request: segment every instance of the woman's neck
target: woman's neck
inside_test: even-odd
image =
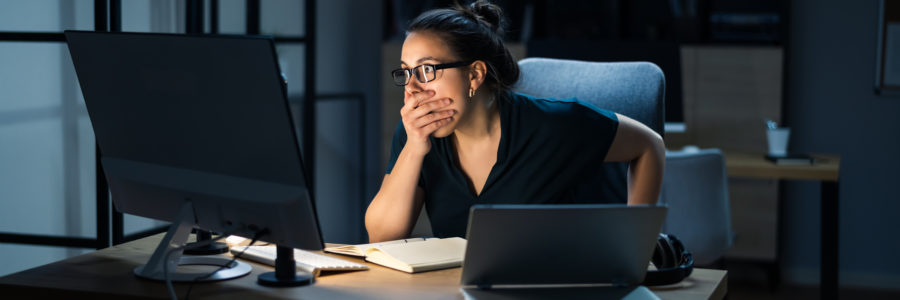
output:
[[[457,127],[454,132],[457,142],[465,144],[477,143],[498,138],[500,134],[500,117],[498,104],[495,97],[490,97],[490,99],[473,99],[473,103],[481,104],[472,108],[466,122],[461,122]]]

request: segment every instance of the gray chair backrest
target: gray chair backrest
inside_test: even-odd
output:
[[[666,168],[659,203],[669,206],[668,215],[663,227],[664,232],[676,235],[693,255],[695,263],[699,265],[708,265],[724,255],[725,251],[732,245],[731,225],[727,178],[724,157],[721,150],[709,149],[672,152],[666,153]]]
[[[513,90],[536,97],[553,98],[570,98],[574,97],[603,109],[609,110],[629,117],[641,122],[662,135],[664,122],[665,77],[661,69],[651,62],[595,62],[542,58],[528,58],[519,61],[521,72],[520,78]]]
[[[518,92],[542,98],[577,98],[601,108],[627,116],[644,124],[663,136],[664,116],[665,78],[661,69],[651,62],[595,62],[542,58],[528,58],[519,61],[520,77],[513,89]],[[604,188],[602,195],[598,195],[599,202],[612,203],[623,203],[627,201],[626,178],[627,165],[623,163],[606,163],[598,182]]]

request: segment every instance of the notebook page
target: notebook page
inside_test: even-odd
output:
[[[420,243],[396,244],[390,244],[367,250],[367,254],[376,251],[380,251],[397,260],[414,268],[431,265],[448,265],[457,266],[461,265],[465,252],[466,240],[458,237],[453,238],[439,239],[431,239],[426,242]]]
[[[346,255],[357,256],[365,256],[368,249],[375,247],[379,247],[387,245],[398,244],[404,244],[417,242],[421,242],[427,240],[424,238],[409,238],[411,239],[406,239],[367,244],[353,245],[348,245],[335,247],[331,247],[324,249],[324,251],[334,253]]]

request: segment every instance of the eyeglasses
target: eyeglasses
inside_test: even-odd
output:
[[[408,69],[401,68],[392,71],[391,73],[395,85],[400,86],[404,86],[408,84],[410,79],[414,74],[419,83],[426,83],[435,80],[436,76],[436,71],[441,69],[454,68],[468,65],[472,62],[453,62],[455,63],[437,64],[439,65],[425,64]]]

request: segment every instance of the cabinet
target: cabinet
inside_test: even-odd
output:
[[[667,134],[667,147],[675,150],[686,144],[720,148],[727,152],[765,153],[767,145],[765,134],[765,118],[781,123],[782,108],[783,51],[781,47],[767,46],[721,46],[687,45],[681,47],[684,105],[685,133]],[[736,259],[772,262],[777,261],[778,217],[778,195],[779,181],[774,179],[729,178],[729,184],[732,218],[732,229],[735,234],[734,244],[725,257]]]

